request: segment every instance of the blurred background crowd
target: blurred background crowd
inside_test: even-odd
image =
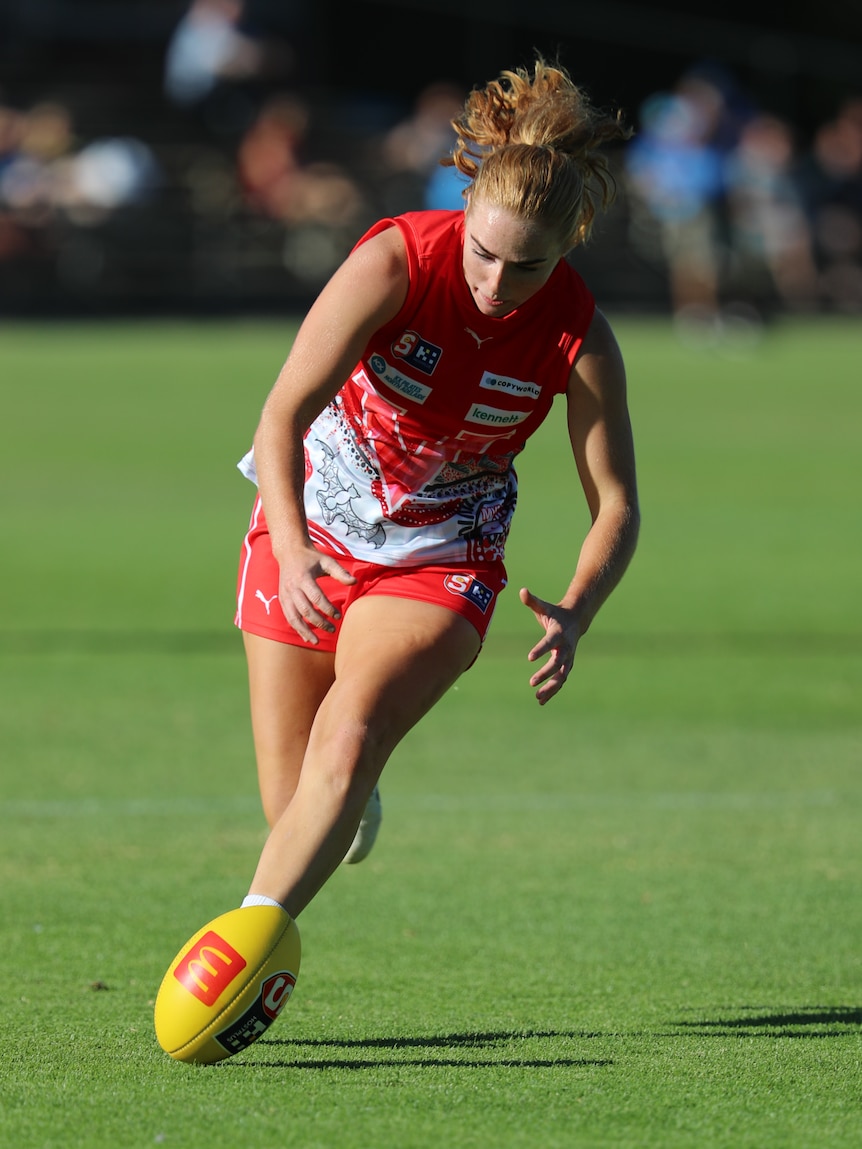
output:
[[[332,0],[161,0],[110,4],[102,0],[0,0],[0,315],[281,312],[306,305],[366,226],[382,215],[426,207],[460,207],[463,182],[438,162],[453,144],[450,123],[470,88],[506,67],[530,63],[534,48],[561,60],[599,103],[622,107],[636,135],[611,157],[619,192],[616,208],[598,225],[593,243],[572,257],[605,305],[671,314],[689,337],[710,339],[728,330],[753,330],[778,313],[862,314],[862,17],[850,18],[847,4],[825,2],[813,35],[808,11],[798,27],[757,16],[757,5],[724,6],[721,20],[692,17],[687,4],[587,4],[534,0],[516,19],[513,4],[489,14],[473,3],[338,3]]]

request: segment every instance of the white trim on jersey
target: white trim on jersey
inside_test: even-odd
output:
[[[237,609],[235,617],[235,625],[242,630],[242,616],[246,586],[247,575],[251,558],[251,545],[249,539],[252,532],[257,528],[262,510],[262,502],[258,494],[255,500],[248,530],[243,541],[244,558],[237,597]]]

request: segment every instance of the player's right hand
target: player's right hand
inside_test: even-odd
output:
[[[334,623],[340,616],[338,609],[327,598],[317,580],[323,576],[330,576],[344,585],[352,585],[356,579],[331,556],[318,552],[309,541],[305,547],[292,549],[289,555],[283,556],[279,564],[279,602],[287,621],[302,639],[312,645],[317,645],[319,640],[313,628],[332,633],[335,629]]]

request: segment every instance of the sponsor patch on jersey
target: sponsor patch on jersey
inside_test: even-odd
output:
[[[475,604],[484,614],[493,600],[494,595],[492,590],[473,576],[465,573],[450,573],[443,579],[445,588],[451,593],[461,595]]]
[[[403,375],[393,367],[380,355],[372,355],[369,364],[377,379],[385,384],[404,398],[408,398],[423,405],[432,392],[432,388],[427,385]]]
[[[391,346],[392,353],[399,359],[403,359],[413,367],[428,375],[432,374],[442,354],[442,348],[429,342],[421,337],[416,331],[406,330]]]
[[[529,417],[529,412],[507,410],[495,408],[475,402],[465,416],[466,421],[480,424],[487,427],[506,427],[516,425]]]
[[[540,396],[541,387],[533,382],[519,380],[515,378],[497,375],[485,371],[480,382],[480,387],[519,396],[523,396],[536,399]]]

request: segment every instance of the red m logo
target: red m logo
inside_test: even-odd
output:
[[[214,931],[210,930],[200,938],[197,944],[174,968],[173,975],[191,994],[206,1005],[212,1005],[227,987],[245,967],[247,962],[232,946]]]

